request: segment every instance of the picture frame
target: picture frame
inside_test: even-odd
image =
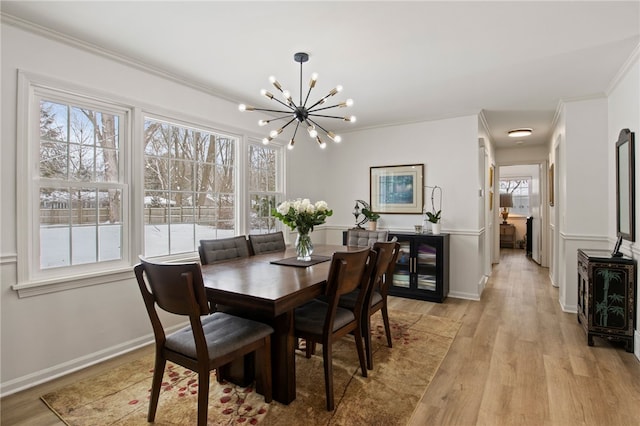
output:
[[[493,209],[493,203],[494,195],[493,190],[490,190],[489,193],[489,210],[492,211]]]
[[[422,214],[424,206],[424,164],[409,164],[407,165],[381,166],[374,166],[370,167],[370,200],[371,210],[376,213],[383,214]]]
[[[622,129],[619,134],[618,140],[615,145],[616,153],[616,216],[617,236],[632,242],[635,241],[635,158],[634,133],[627,129]]]
[[[548,177],[548,184],[549,200],[549,204],[550,206],[554,206],[554,189],[555,181],[554,183],[555,175],[554,164],[552,163],[549,168]]]
[[[489,186],[492,187],[493,187],[494,183],[494,167],[492,164],[489,169]]]

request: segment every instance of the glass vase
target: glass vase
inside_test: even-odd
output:
[[[309,233],[305,233],[299,232],[296,239],[295,244],[296,251],[297,255],[297,260],[302,261],[310,261],[313,250],[313,246],[311,238]]]

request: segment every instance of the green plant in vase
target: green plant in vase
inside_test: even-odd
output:
[[[380,217],[380,214],[374,212],[367,208],[363,208],[362,210],[362,214],[368,219],[370,223],[369,228],[371,230],[376,230],[377,226],[377,222]]]

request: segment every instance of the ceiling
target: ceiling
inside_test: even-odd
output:
[[[324,122],[328,128],[343,131],[477,114],[482,110],[496,147],[522,147],[548,143],[553,119],[559,102],[605,95],[617,75],[640,41],[640,2],[601,1],[508,1],[491,2],[377,1],[299,1],[295,2],[149,1],[1,1],[1,13],[41,25],[183,79],[230,100],[270,108],[276,104],[259,94],[261,88],[273,90],[267,78],[273,75],[298,98],[301,66],[292,59],[295,52],[308,52],[309,60],[303,67],[304,91],[312,71],[319,74],[318,82],[309,99],[314,102],[338,84],[345,86],[337,101],[352,98],[355,104],[348,112],[339,109],[339,115],[357,115],[357,122],[353,124],[330,120]],[[517,127],[532,127],[535,134],[518,142],[506,137],[507,130]]]

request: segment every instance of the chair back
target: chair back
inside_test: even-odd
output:
[[[329,330],[333,329],[333,322],[338,304],[341,296],[359,289],[358,296],[354,308],[355,317],[359,319],[365,303],[367,295],[370,289],[372,273],[376,263],[377,253],[365,247],[361,250],[345,252],[335,252],[333,255],[327,282],[326,293],[329,310],[325,323],[325,330]]]
[[[282,251],[286,250],[286,246],[282,230],[278,232],[265,234],[252,234],[248,235],[250,247],[254,255],[273,252]]]
[[[209,313],[209,306],[205,291],[199,263],[182,263],[178,264],[160,263],[154,263],[144,259],[140,259],[141,263],[134,268],[137,280],[145,301],[150,300],[160,308],[168,312],[179,315],[205,315]]]
[[[374,243],[379,241],[383,242],[388,240],[388,231],[373,231],[356,228],[347,230],[347,246],[362,247],[373,247]]]
[[[210,240],[200,240],[199,252],[201,263],[205,265],[235,258],[247,257],[250,255],[249,244],[245,236],[238,236],[229,238]]]
[[[373,282],[371,286],[371,295],[375,289],[379,291],[384,295],[386,295],[391,281],[392,279],[400,249],[400,245],[398,242],[391,241],[387,242],[376,242],[372,249],[378,253],[375,270],[373,272]]]

